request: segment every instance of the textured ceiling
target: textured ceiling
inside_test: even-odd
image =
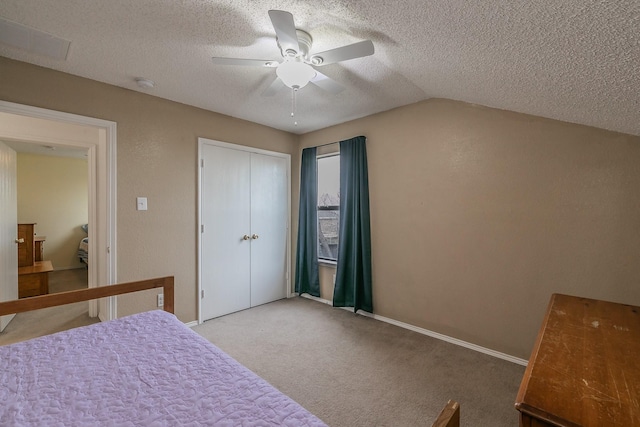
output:
[[[463,0],[422,1],[352,0],[298,1],[108,0],[1,0],[0,17],[71,41],[66,61],[0,44],[0,55],[165,98],[296,133],[303,133],[433,97],[452,99],[640,135],[640,0],[501,0],[478,2]],[[300,90],[297,102],[297,127],[290,116],[291,93],[284,90],[271,97],[260,96],[275,78],[275,69],[212,65],[211,56],[268,59],[281,59],[267,11],[272,8],[292,12],[297,27],[313,35],[313,53],[368,39],[374,41],[375,55],[325,66],[320,70],[347,88],[336,96],[310,84]],[[145,77],[156,82],[155,88],[146,91],[135,86],[134,77]]]

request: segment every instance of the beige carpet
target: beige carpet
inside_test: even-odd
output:
[[[88,287],[88,270],[85,268],[81,268],[77,269],[73,269],[56,271],[49,273],[49,293],[54,293],[74,290]]]
[[[82,302],[59,307],[54,307],[23,313],[18,313],[10,323],[0,335],[0,345],[5,345],[65,330],[98,322],[98,318],[89,318],[88,313],[88,302]],[[53,293],[79,289],[87,287],[87,269],[82,269],[56,271],[49,273],[49,292]]]
[[[276,302],[211,320],[192,328],[333,427],[348,426],[430,426],[449,398],[460,401],[462,426],[518,426],[518,413],[513,407],[524,367],[372,319],[303,298],[296,298]]]

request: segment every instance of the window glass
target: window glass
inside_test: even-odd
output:
[[[340,181],[340,156],[335,154],[326,156],[318,157],[317,161],[318,185],[318,258],[322,260],[337,261],[339,232]]]

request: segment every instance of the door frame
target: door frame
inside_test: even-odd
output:
[[[87,126],[97,130],[98,138],[66,138],[62,135],[38,135],[28,129],[13,129],[10,134],[1,134],[3,138],[43,144],[73,147],[87,150],[88,173],[89,231],[89,254],[95,254],[89,267],[88,286],[93,287],[108,285],[116,283],[116,170],[116,158],[117,126],[116,122],[4,101],[0,101],[0,112],[65,124]],[[95,301],[90,301],[89,314],[92,318],[97,316],[103,321],[117,318],[117,302],[115,297],[101,299],[99,304]]]
[[[198,187],[197,208],[198,218],[196,231],[197,235],[197,299],[198,325],[203,323],[201,306],[202,298],[202,232],[203,228],[202,217],[202,176],[203,162],[202,153],[204,145],[208,145],[248,152],[252,153],[272,156],[282,158],[286,160],[287,176],[287,227],[286,270],[285,275],[286,297],[291,296],[290,276],[291,278],[291,155],[286,153],[277,152],[226,142],[199,137],[198,140],[198,156],[197,160],[198,180]]]

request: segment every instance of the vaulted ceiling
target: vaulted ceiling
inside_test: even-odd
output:
[[[492,1],[444,0],[440,1],[332,0],[319,1],[212,0],[1,0],[0,17],[14,30],[32,29],[70,42],[65,59],[53,58],[46,51],[47,40],[34,50],[14,39],[0,43],[0,56],[19,60],[293,132],[303,133],[430,98],[447,98],[640,135],[640,2],[636,0],[496,0]],[[346,88],[336,95],[311,84],[297,91],[296,118],[291,117],[292,92],[284,88],[271,97],[262,94],[276,78],[274,68],[215,65],[211,57],[225,57],[282,60],[268,12],[271,8],[292,12],[296,26],[313,37],[312,54],[369,39],[376,49],[372,56],[321,66],[321,72]],[[144,77],[156,83],[150,90],[136,86],[135,77]]]

